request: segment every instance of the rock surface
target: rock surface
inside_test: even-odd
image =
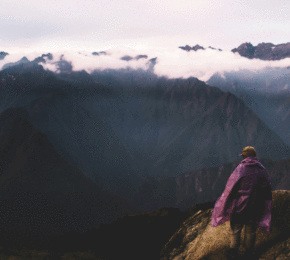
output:
[[[211,227],[211,216],[213,208],[206,210],[201,210],[185,220],[178,231],[174,234],[161,251],[161,260],[203,260],[207,259],[224,260],[230,245],[231,231],[229,221],[217,227]],[[272,192],[273,199],[272,210],[272,227],[271,232],[265,233],[258,228],[257,232],[255,247],[255,255],[259,260],[286,259],[290,256],[290,206],[290,190],[277,190]],[[241,245],[239,249],[239,255],[242,255],[246,252],[243,244],[244,232],[244,227],[241,234]]]

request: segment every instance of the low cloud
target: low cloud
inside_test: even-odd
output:
[[[213,74],[218,73],[224,76],[224,72],[230,72],[245,71],[245,78],[250,70],[254,76],[263,73],[262,70],[267,69],[284,68],[290,66],[290,58],[274,61],[264,61],[256,59],[248,59],[230,51],[219,51],[217,46],[216,50],[203,46],[206,50],[186,51],[179,48],[137,48],[113,48],[105,50],[95,50],[99,55],[92,55],[93,52],[83,51],[64,51],[52,52],[53,57],[52,61],[45,57],[46,64],[40,63],[44,68],[52,71],[58,73],[58,61],[63,60],[71,63],[73,71],[79,71],[84,70],[90,73],[95,70],[116,69],[123,69],[127,68],[148,70],[151,64],[149,60],[157,58],[154,67],[154,73],[158,76],[164,76],[170,78],[183,78],[196,77],[200,80],[207,81]],[[3,65],[7,63],[19,61],[23,56],[27,57],[31,61],[48,52],[12,53],[6,52],[10,53],[2,60],[0,60],[0,68],[2,69]]]

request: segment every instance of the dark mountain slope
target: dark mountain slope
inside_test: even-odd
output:
[[[171,182],[159,187],[157,192],[154,184],[148,185],[146,178],[164,179],[211,167],[221,167],[225,164],[236,162],[243,148],[248,145],[255,146],[259,159],[271,158],[278,161],[290,157],[289,147],[256,116],[244,103],[233,94],[224,92],[216,87],[212,87],[195,78],[170,80],[165,78],[160,78],[144,71],[124,70],[126,71],[108,71],[99,74],[95,72],[90,75],[97,84],[90,83],[80,75],[75,74],[74,82],[59,79],[54,75],[49,78],[44,78],[44,83],[28,93],[20,86],[15,85],[13,79],[7,88],[11,90],[10,99],[2,107],[24,106],[28,111],[34,126],[46,135],[56,150],[60,154],[72,165],[78,168],[101,188],[124,199],[145,211],[167,206],[176,206],[176,182]],[[218,172],[213,172],[205,178],[217,179]],[[193,198],[197,204],[202,197],[199,193]],[[110,87],[101,81],[111,79]],[[18,99],[13,100],[12,93],[18,93]],[[8,90],[0,97],[4,100],[7,96]],[[178,201],[182,201],[187,195],[180,195]],[[197,186],[198,190],[205,187],[198,182]],[[212,190],[212,197],[217,195]]]
[[[46,136],[32,125],[27,111],[22,108],[12,108],[0,113],[0,171],[1,227],[1,234],[5,234],[16,239],[22,239],[27,236],[34,238],[38,237],[45,238],[72,230],[81,232],[92,227],[98,227],[100,223],[109,223],[128,213],[140,213],[138,209],[117,197],[109,194],[98,187],[76,168],[70,165],[56,152]]]
[[[235,95],[240,99],[262,119],[266,123],[268,127],[279,135],[287,145],[290,145],[290,130],[289,126],[290,102],[289,104],[290,96],[288,86],[290,86],[289,75],[289,69],[283,68],[274,68],[261,70],[258,74],[248,70],[236,72],[226,72],[222,75],[218,74],[213,75],[207,82],[210,85],[219,87],[222,91],[229,91]]]
[[[79,250],[82,251],[89,249],[95,253],[97,259],[106,259],[106,260],[122,258],[133,259],[160,259],[161,248],[169,241],[172,236],[180,227],[185,220],[201,210],[203,211],[214,207],[215,201],[211,202],[203,203],[192,206],[183,212],[176,208],[168,207],[158,209],[153,212],[149,212],[133,215],[129,215],[117,220],[110,224],[102,225],[98,230],[92,229],[83,234],[72,232],[59,237],[52,241],[50,245],[55,251],[70,252]],[[59,244],[63,245],[63,241],[67,241],[66,245],[60,248]],[[114,250],[111,249],[114,244]]]
[[[285,144],[277,145],[280,141],[279,136],[271,131],[244,103],[229,92],[225,93],[216,88],[211,87],[196,79],[191,78],[187,80],[170,80],[161,83],[167,87],[161,88],[139,88],[134,91],[142,96],[142,111],[147,122],[151,124],[151,128],[145,130],[146,125],[142,126],[140,130],[144,136],[150,136],[151,144],[155,138],[156,145],[155,148],[151,153],[151,158],[159,158],[154,164],[155,167],[168,163],[172,172],[189,169],[199,169],[213,165],[221,165],[229,161],[235,161],[243,147],[250,143],[256,147],[260,158],[271,158],[274,160],[284,158],[289,158],[289,153]],[[275,155],[267,150],[266,147],[272,147],[281,157]],[[179,161],[178,165],[171,163]]]

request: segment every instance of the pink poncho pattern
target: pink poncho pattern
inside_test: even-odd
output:
[[[241,162],[236,168],[230,176],[228,180],[224,191],[215,204],[212,214],[212,228],[231,220],[231,215],[238,223],[249,224],[256,224],[258,228],[259,228],[265,232],[270,232],[271,228],[271,218],[272,200],[271,183],[267,171],[255,156],[250,156],[241,161]]]

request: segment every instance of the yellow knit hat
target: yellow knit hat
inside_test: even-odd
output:
[[[242,153],[238,156],[242,156],[243,155],[247,157],[250,156],[256,156],[256,152],[254,147],[248,146],[246,147],[242,150]]]

